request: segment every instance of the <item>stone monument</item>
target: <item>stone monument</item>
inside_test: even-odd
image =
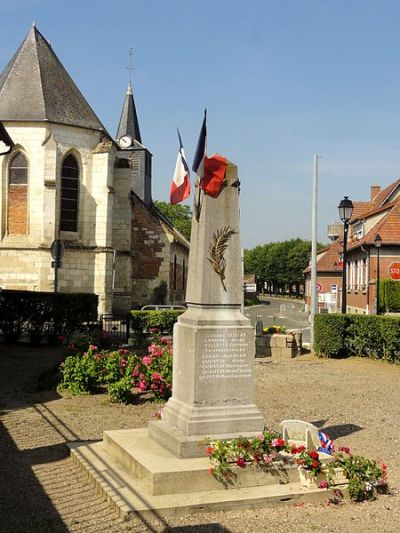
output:
[[[163,411],[163,420],[149,423],[149,435],[180,457],[192,457],[204,455],[204,447],[198,446],[206,437],[231,438],[241,435],[248,436],[261,433],[264,426],[263,416],[253,402],[254,380],[254,330],[249,321],[241,312],[242,288],[239,206],[239,183],[236,166],[228,162],[225,180],[221,192],[216,198],[200,193],[193,218],[186,299],[188,308],[179,318],[174,328],[173,393]]]
[[[296,465],[284,465],[272,471],[259,472],[256,468],[236,469],[237,484],[229,490],[209,473],[210,464],[205,452],[205,440],[258,435],[264,428],[263,416],[253,402],[254,380],[254,330],[241,311],[242,278],[241,273],[237,167],[229,163],[221,193],[215,198],[198,191],[192,230],[187,293],[187,310],[179,319],[174,329],[173,392],[163,411],[162,420],[150,422],[148,428],[138,429],[105,431],[102,442],[69,443],[72,457],[84,470],[108,500],[125,518],[134,513],[142,517],[195,512],[200,510],[235,509],[239,506],[254,506],[321,497],[321,489],[303,488],[300,484]]]

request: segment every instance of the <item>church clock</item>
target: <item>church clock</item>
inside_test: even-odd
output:
[[[123,135],[119,140],[119,144],[121,148],[126,149],[131,147],[133,143],[132,137],[128,135]]]

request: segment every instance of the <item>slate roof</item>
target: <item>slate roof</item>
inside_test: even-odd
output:
[[[116,138],[118,139],[125,135],[130,135],[132,139],[137,141],[142,144],[141,136],[139,126],[137,114],[133,96],[132,87],[129,81],[128,89],[125,98],[121,115],[117,133]]]
[[[49,44],[34,25],[0,76],[0,120],[7,121],[46,121],[99,130],[106,131],[103,125],[89,105],[65,69]]]

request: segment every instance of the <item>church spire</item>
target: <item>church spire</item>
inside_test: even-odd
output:
[[[124,102],[116,137],[119,139],[125,135],[129,135],[132,139],[137,141],[142,144],[137,114],[133,96],[131,77],[133,69],[132,62],[132,47],[129,53],[130,57],[128,71],[129,69],[129,80],[128,87]]]

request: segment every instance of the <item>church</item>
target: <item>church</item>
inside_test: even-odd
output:
[[[116,137],[113,139],[74,83],[44,36],[34,25],[0,76],[0,119],[14,144],[13,151],[0,157],[0,285],[2,289],[96,293],[99,298],[99,314],[120,314],[147,304],[180,304],[184,302],[189,243],[155,207],[152,200],[152,155],[142,142],[131,82],[125,96]],[[63,255],[59,269],[52,266],[51,246],[56,239],[62,242]]]

